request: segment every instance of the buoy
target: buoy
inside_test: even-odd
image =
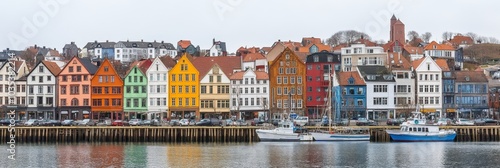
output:
[[[417,124],[419,123],[418,120],[415,120],[414,123]]]

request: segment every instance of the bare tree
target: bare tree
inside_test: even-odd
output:
[[[361,38],[369,40],[371,39],[371,37],[365,33],[356,31],[354,30],[343,30],[345,31],[341,31],[337,32],[334,34],[329,38],[326,41],[328,44],[333,46],[345,43],[349,44]]]
[[[450,40],[452,37],[454,33],[450,32],[443,32],[442,37],[444,42],[445,41]]]
[[[415,31],[409,31],[407,35],[407,37],[410,41],[414,41],[419,38],[420,38],[419,34]]]
[[[421,35],[422,40],[424,40],[424,42],[427,42],[427,44],[432,36],[433,35],[429,32],[427,32]]]
[[[499,42],[499,40],[497,38],[493,37],[489,37],[489,43],[498,44]]]
[[[465,35],[470,37],[473,41],[474,43],[477,42],[479,36],[475,33],[471,32],[466,33]]]

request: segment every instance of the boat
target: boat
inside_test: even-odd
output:
[[[407,123],[401,125],[399,130],[385,130],[389,135],[393,141],[400,142],[420,142],[443,141],[454,141],[456,134],[455,130],[450,130],[440,129],[439,126],[435,125],[413,124],[405,124]]]
[[[369,141],[370,139],[370,135],[368,129],[364,128],[365,129],[361,128],[354,129],[356,128],[345,127],[339,128],[335,126],[332,126],[332,94],[331,90],[332,86],[332,82],[329,82],[329,90],[327,98],[325,112],[328,116],[329,120],[329,129],[328,131],[318,130],[314,132],[310,132],[313,137],[315,141]],[[334,78],[330,75],[330,81]]]
[[[256,132],[261,142],[262,141],[312,141],[313,139],[312,135],[308,133],[308,131],[307,130],[295,125],[291,120],[283,120],[278,123],[278,126],[275,128],[260,128],[256,130]]]

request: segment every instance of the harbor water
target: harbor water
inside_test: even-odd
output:
[[[418,143],[393,143],[347,142],[257,142],[255,143],[81,143],[47,144],[16,144],[16,160],[11,160],[7,158],[9,154],[6,150],[8,146],[2,145],[3,150],[0,154],[0,163],[1,167],[109,167],[496,167],[500,165],[500,142],[440,142]]]

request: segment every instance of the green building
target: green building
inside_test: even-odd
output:
[[[149,67],[153,62],[149,59],[138,61],[131,64],[130,68],[127,72],[124,78],[124,94],[123,103],[125,115],[125,119],[129,120],[134,118],[145,119],[148,110],[147,103],[148,94],[147,89],[148,80],[147,79],[146,72]]]

